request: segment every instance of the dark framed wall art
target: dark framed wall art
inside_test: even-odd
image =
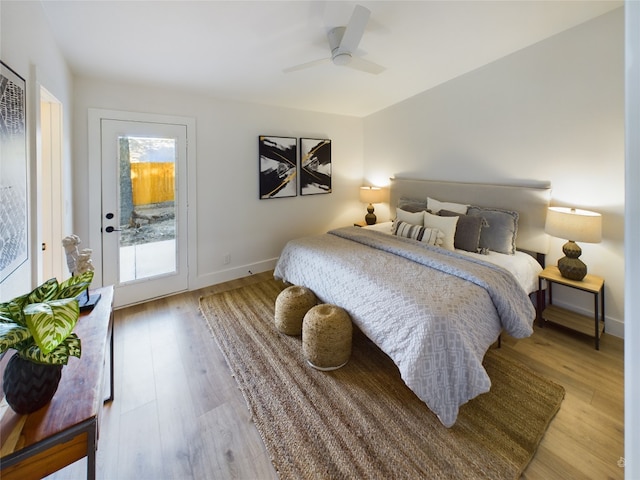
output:
[[[28,204],[26,122],[26,87],[25,80],[5,64],[0,61],[0,156],[2,163],[0,170],[0,284],[28,259]]]
[[[293,197],[297,196],[297,138],[270,136],[259,136],[259,199]]]
[[[316,139],[300,138],[300,145],[301,150],[300,161],[300,195],[326,194],[331,193],[332,189],[331,175],[332,171],[331,154],[331,140],[327,139]]]

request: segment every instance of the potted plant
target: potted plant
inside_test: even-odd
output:
[[[30,413],[42,407],[50,401],[57,389],[61,375],[62,367],[68,363],[70,356],[81,357],[81,341],[72,331],[78,320],[80,311],[77,296],[88,288],[93,278],[93,271],[89,270],[60,283],[55,278],[47,281],[29,293],[0,304],[0,354],[13,348],[16,352],[9,361],[5,370],[3,381],[3,388],[7,402],[16,413]]]

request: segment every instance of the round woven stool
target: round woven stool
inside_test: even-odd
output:
[[[305,315],[317,302],[315,295],[310,289],[300,286],[290,286],[283,290],[276,299],[275,308],[275,326],[279,332],[289,335],[300,335],[302,331],[302,323]]]
[[[303,355],[310,365],[319,370],[332,370],[340,368],[347,363],[351,355],[352,339],[352,324],[351,319],[347,312],[338,306],[327,304],[321,304],[310,309],[305,316],[303,321],[302,338]]]

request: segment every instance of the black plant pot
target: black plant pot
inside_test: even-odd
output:
[[[4,373],[3,387],[7,403],[16,413],[23,414],[31,413],[45,406],[53,397],[58,387],[61,376],[63,365],[51,365],[39,364],[23,359],[16,353],[9,361]]]

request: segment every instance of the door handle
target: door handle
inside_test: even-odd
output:
[[[121,231],[121,229],[116,229],[112,226],[107,226],[105,230],[106,230],[107,233],[111,233],[115,231]]]

